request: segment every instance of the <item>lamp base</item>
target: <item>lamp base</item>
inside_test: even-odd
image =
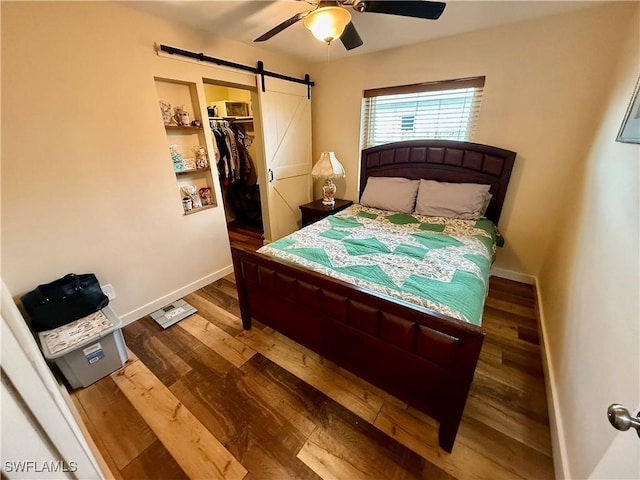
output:
[[[325,206],[335,206],[335,197],[336,187],[334,183],[333,183],[331,179],[327,179],[325,183],[322,188],[322,192],[323,196],[322,204]]]

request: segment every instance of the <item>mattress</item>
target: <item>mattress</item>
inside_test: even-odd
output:
[[[466,220],[385,211],[356,204],[348,208],[269,244],[257,250],[261,253],[347,282],[479,326],[488,289],[489,270],[495,258],[496,245],[502,242],[495,225],[488,219]]]

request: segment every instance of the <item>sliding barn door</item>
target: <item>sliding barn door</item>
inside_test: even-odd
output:
[[[311,200],[311,178],[310,173],[312,165],[311,130],[311,101],[307,97],[307,85],[268,77],[264,79],[266,91],[262,92],[261,85],[262,80],[259,76],[257,81],[266,168],[265,177],[267,188],[266,209],[263,208],[265,239],[268,242],[278,239],[300,228],[300,213],[299,206]]]

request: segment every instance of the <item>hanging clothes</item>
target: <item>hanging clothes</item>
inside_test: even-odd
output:
[[[236,143],[236,139],[235,134],[231,128],[227,125],[222,127],[226,132],[225,138],[230,153],[231,163],[232,182],[240,179],[240,163],[239,154]]]
[[[235,134],[239,156],[240,174],[240,178],[248,185],[255,185],[257,182],[257,177],[254,165],[248,149],[251,143],[251,137],[248,136],[241,125],[232,125]]]
[[[225,188],[236,181],[241,181],[249,185],[254,185],[258,182],[254,164],[248,150],[251,139],[240,125],[235,124],[224,121],[215,121],[212,127],[216,145],[219,155],[216,162],[221,183]]]
[[[227,186],[239,178],[238,166],[239,162],[239,156],[237,151],[235,135],[229,127],[229,123],[225,121],[215,122],[212,128],[217,147],[220,154],[217,164],[220,181],[223,186]]]
[[[217,164],[222,184],[225,188],[225,200],[239,221],[253,225],[262,225],[262,218],[260,194],[257,178],[256,169],[248,149],[251,144],[253,137],[245,132],[244,128],[239,124],[224,122],[216,123],[214,133],[217,143],[220,149],[220,160]]]

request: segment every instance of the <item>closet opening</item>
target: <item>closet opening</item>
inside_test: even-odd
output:
[[[261,247],[264,239],[264,231],[261,196],[259,181],[263,174],[260,158],[262,147],[259,143],[263,140],[256,133],[254,118],[254,108],[258,103],[255,88],[218,81],[204,79],[204,87],[209,126],[213,134],[214,154],[212,161],[212,171],[217,172],[220,183],[230,243],[255,248]]]

